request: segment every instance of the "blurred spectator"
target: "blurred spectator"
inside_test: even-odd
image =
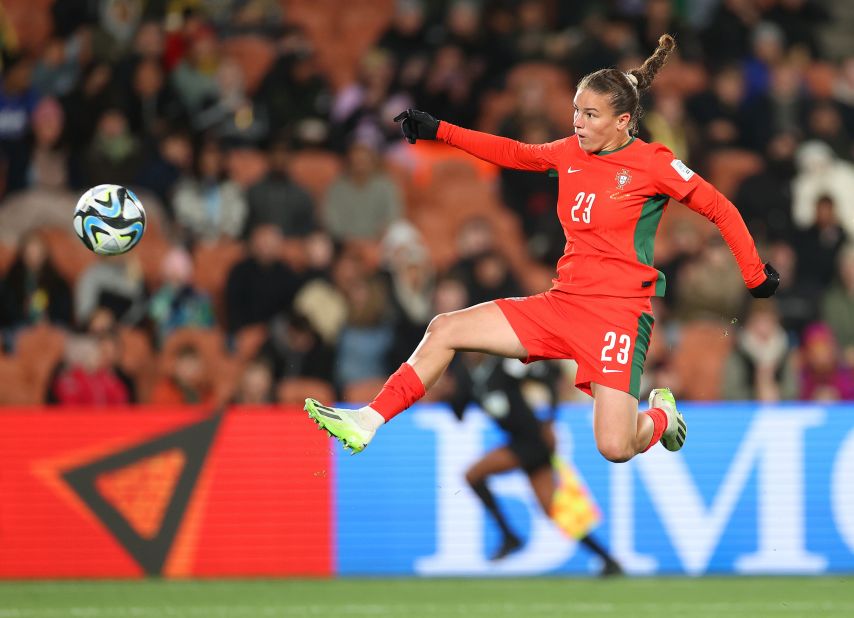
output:
[[[854,56],[843,58],[836,74],[836,78],[832,87],[832,91],[833,101],[840,107],[842,114],[844,123],[849,136],[854,136]],[[845,155],[849,159],[852,155],[851,151]]]
[[[234,182],[225,178],[225,159],[221,147],[216,141],[208,140],[203,143],[195,155],[195,172],[193,177],[184,177],[176,183],[173,203],[176,222],[179,224],[190,242],[201,241],[215,241],[222,237],[238,238],[242,233],[247,213],[246,201],[241,188]]]
[[[389,225],[401,216],[402,206],[398,188],[380,168],[379,152],[372,146],[363,142],[355,142],[349,149],[347,156],[347,166],[345,171],[329,188],[324,205],[323,214],[326,228],[335,240],[379,240]]]
[[[173,206],[173,195],[178,182],[183,177],[189,177],[193,171],[193,149],[190,135],[180,130],[171,130],[156,141],[153,152],[149,153],[138,174],[135,184],[150,189],[160,200],[167,207],[170,217],[174,217]]]
[[[761,152],[772,137],[781,132],[801,133],[806,125],[809,103],[802,85],[802,77],[797,66],[792,63],[781,62],[771,68],[770,88],[754,97],[745,110],[745,119],[747,130],[747,145],[754,151]]]
[[[19,50],[19,40],[13,24],[4,6],[0,3],[0,75],[8,65],[10,59],[18,54]]]
[[[140,262],[134,252],[96,261],[85,270],[80,277],[75,288],[75,317],[77,324],[86,324],[98,307],[109,308],[121,323],[135,324],[144,317],[146,291]]]
[[[268,363],[259,358],[248,363],[244,369],[238,382],[236,393],[232,403],[246,405],[261,405],[273,403],[273,377],[271,369]]]
[[[344,152],[355,142],[378,143],[384,121],[378,117],[383,112],[385,101],[395,96],[390,91],[394,84],[395,72],[394,60],[387,51],[379,49],[372,49],[359,60],[359,71],[357,81],[339,90],[334,98],[330,112],[330,143],[334,150]],[[424,102],[424,107],[430,103]]]
[[[186,114],[171,86],[167,81],[159,59],[155,58],[146,58],[139,61],[133,69],[133,78],[129,88],[124,105],[131,130],[138,135],[144,135],[147,139],[153,140],[165,135],[171,127],[186,125],[187,119]]]
[[[186,344],[178,349],[174,361],[174,366],[169,374],[161,378],[154,388],[151,399],[152,404],[165,406],[189,404],[201,404],[208,405],[213,402],[213,377],[208,370],[205,360],[200,351],[192,344]]]
[[[809,113],[807,130],[809,138],[822,141],[829,145],[839,159],[852,158],[852,141],[847,129],[844,125],[839,105],[831,101],[820,101],[813,106]]]
[[[33,71],[32,80],[33,86],[40,95],[45,96],[60,97],[68,94],[76,84],[79,77],[80,69],[79,59],[81,48],[84,43],[82,34],[77,34],[66,40],[56,37],[47,42],[45,49],[36,63]]]
[[[834,201],[828,196],[820,196],[817,201],[815,221],[812,226],[801,232],[796,240],[798,259],[797,282],[813,289],[823,289],[831,284],[837,271],[837,260],[840,250],[847,240],[845,231],[841,226],[836,215]]]
[[[308,37],[300,29],[289,29],[277,40],[277,56],[261,83],[255,97],[264,107],[269,115],[270,127],[291,127],[294,134],[298,134],[303,123],[310,120],[316,123],[321,123],[324,132],[328,130],[326,126],[332,103],[332,92],[325,76],[318,70],[314,51]]]
[[[192,122],[196,132],[214,134],[219,138],[237,141],[243,144],[257,144],[267,137],[270,127],[266,109],[248,97],[245,90],[243,70],[240,64],[234,59],[226,58],[219,65],[216,72],[217,90],[215,94],[204,97],[197,112],[192,117]]]
[[[661,311],[668,311],[674,308],[680,295],[680,275],[685,265],[695,261],[703,250],[703,237],[697,226],[690,220],[682,218],[673,221],[668,230],[668,253],[660,259],[656,256],[656,267],[665,275],[666,285],[666,294],[661,300]],[[656,319],[660,317],[657,310]]]
[[[427,57],[430,47],[427,26],[424,13],[424,4],[422,0],[395,0],[395,10],[387,30],[382,34],[377,42],[377,47],[386,50],[397,60],[401,75],[413,70],[410,67],[417,62],[423,65],[418,76],[423,75],[423,69],[426,65]]]
[[[581,76],[608,66],[615,66],[625,57],[632,54],[640,55],[634,24],[626,18],[618,17],[606,20],[601,11],[591,11],[583,21],[584,36],[575,51],[570,57],[573,75]]]
[[[204,102],[212,97],[216,97],[218,92],[217,88],[216,73],[220,60],[219,42],[214,31],[204,26],[200,26],[191,35],[189,46],[189,53],[180,61],[171,74],[171,83],[191,119],[203,108]]]
[[[761,10],[758,4],[750,0],[722,0],[712,16],[711,21],[702,34],[705,51],[718,63],[741,60],[748,55],[750,47],[751,32],[761,18]]]
[[[422,339],[428,323],[433,316],[432,303],[434,284],[434,273],[429,254],[422,244],[408,243],[398,247],[390,257],[388,265],[388,286],[390,293],[390,303],[393,310],[394,336],[388,362],[389,367],[395,367],[406,361]]]
[[[424,78],[414,96],[419,105],[434,112],[438,118],[460,126],[473,126],[476,122],[476,106],[474,102],[478,79],[484,72],[486,64],[480,56],[473,60],[459,44],[445,43],[438,48],[429,64]]]
[[[138,402],[135,382],[122,366],[122,345],[121,340],[114,316],[110,310],[103,308],[98,308],[90,320],[87,328],[88,334],[96,339],[102,367],[117,377],[124,385],[127,391],[130,404]]]
[[[85,68],[77,85],[67,96],[61,99],[65,113],[65,118],[73,118],[74,122],[67,122],[65,138],[73,152],[79,153],[89,147],[98,122],[109,108],[117,103],[117,97],[113,90],[113,82],[114,74],[110,65],[106,63],[92,63]],[[82,175],[82,169],[76,173]],[[85,184],[85,180],[80,181]]]
[[[854,370],[842,362],[835,338],[830,328],[822,323],[813,323],[804,332],[801,353],[802,365],[801,372],[800,399],[819,401],[854,400]]]
[[[78,334],[67,337],[65,357],[63,363],[58,367],[50,384],[46,399],[49,403],[66,406],[80,406],[93,407],[125,405],[131,402],[130,394],[126,386],[109,365],[109,360],[103,356],[97,337],[90,335]]]
[[[563,254],[566,239],[555,209],[558,193],[558,181],[546,174],[535,174],[525,171],[502,168],[500,172],[502,202],[518,215],[524,230],[530,253],[537,259],[552,267]],[[509,117],[504,123],[500,131],[501,135],[527,143],[546,143],[556,138],[556,130],[541,112],[532,117]]]
[[[692,126],[687,121],[682,97],[678,95],[669,93],[661,93],[656,96],[652,108],[644,116],[642,122],[649,134],[650,140],[663,144],[672,150],[677,159],[684,160],[691,160],[692,148],[696,141]]]
[[[523,293],[520,284],[511,271],[507,260],[499,251],[494,236],[495,232],[490,221],[484,218],[476,217],[466,222],[460,230],[457,240],[459,260],[451,269],[452,273],[466,284],[471,303],[476,304],[499,298],[519,296]]]
[[[816,219],[816,208],[820,197],[827,196],[832,199],[838,219],[850,238],[854,238],[854,164],[836,158],[832,150],[827,144],[817,141],[805,142],[798,150],[796,157],[798,172],[792,183],[792,192],[793,196],[792,213],[794,223],[803,230],[814,224]]]
[[[780,274],[781,283],[774,297],[783,326],[792,337],[797,337],[807,325],[818,318],[818,306],[823,290],[809,286],[809,281],[802,282],[797,279],[798,265],[797,252],[791,244],[784,242],[774,242],[766,252],[767,260],[775,266]]]
[[[18,329],[45,321],[62,326],[69,326],[72,321],[71,293],[68,285],[59,274],[54,266],[45,241],[38,233],[31,233],[22,240],[14,261],[6,276],[0,279],[0,327],[11,334]]]
[[[141,63],[153,61],[166,73],[167,68],[163,60],[165,49],[165,35],[163,23],[153,19],[149,19],[141,23],[134,36],[132,47],[115,65],[117,78],[121,83],[121,91],[129,91],[138,67]]]
[[[746,90],[742,68],[735,64],[729,64],[722,67],[714,73],[710,87],[687,101],[687,110],[700,127],[701,137],[705,148],[711,150],[720,147],[736,147],[746,145],[748,139],[745,112]]]
[[[31,85],[31,63],[26,60],[19,60],[7,67],[0,79],[0,170],[5,167],[5,189],[8,194],[26,187],[26,172],[30,158],[29,135],[31,127],[31,117],[38,101],[38,94]],[[2,185],[0,185],[0,197],[2,197]]]
[[[854,367],[854,244],[848,244],[839,254],[838,264],[839,270],[839,280],[830,289],[825,292],[821,302],[821,318],[830,328],[842,348],[849,363]]]
[[[387,291],[379,279],[374,277],[365,277],[359,279],[344,291],[349,307],[347,321],[339,336],[335,368],[335,382],[339,388],[344,389],[350,385],[364,380],[384,378],[389,372],[387,360],[394,336],[393,326],[388,319],[386,300]]]
[[[715,234],[709,238],[698,257],[683,266],[678,275],[679,281],[675,309],[680,319],[715,318],[729,319],[739,315],[745,295],[744,284],[741,274],[727,246],[719,235]]]
[[[318,228],[315,219],[315,207],[312,197],[300,186],[291,179],[288,170],[290,155],[286,142],[280,140],[274,143],[269,151],[270,170],[264,178],[250,187],[247,192],[248,213],[245,232],[247,237],[256,226],[270,224],[277,225],[284,237],[305,237]]]
[[[691,25],[684,21],[671,0],[647,0],[644,11],[637,23],[637,31],[643,54],[651,53],[656,49],[660,35],[667,33],[678,33],[679,48],[680,56],[689,59],[696,59],[702,56],[702,52],[698,38]]]
[[[769,3],[770,7],[768,18],[779,25],[785,33],[786,40],[789,47],[799,47],[808,52],[814,58],[820,58],[823,54],[818,37],[821,30],[820,26],[829,20],[830,16],[822,3],[814,0],[780,0],[774,3]]]
[[[298,313],[289,314],[281,313],[271,321],[269,337],[259,350],[258,356],[268,363],[276,381],[291,377],[310,377],[332,382],[335,359],[334,349],[327,345],[306,317]]]
[[[131,184],[135,179],[141,166],[143,154],[140,143],[130,131],[125,114],[117,108],[112,108],[105,111],[98,121],[92,142],[85,154],[84,171],[86,184],[91,186],[109,183],[123,185]]]
[[[770,85],[772,67],[786,62],[785,57],[786,43],[784,33],[779,26],[771,22],[764,21],[757,24],[751,35],[751,44],[752,54],[744,63],[747,98],[752,99],[768,90]]]
[[[209,328],[215,325],[212,302],[208,295],[196,289],[193,285],[193,264],[191,256],[185,249],[176,246],[170,249],[163,258],[161,264],[162,285],[150,298],[148,314],[153,324],[157,341],[161,345],[172,331],[183,327],[194,327]]]
[[[249,241],[249,255],[234,266],[228,275],[225,292],[227,323],[227,330],[232,334],[245,326],[265,322],[290,307],[302,281],[281,258],[282,248],[282,236],[278,227],[271,225],[260,225],[252,231]]]
[[[65,122],[64,113],[57,100],[51,97],[45,97],[39,101],[33,113],[33,139],[32,152],[27,177],[27,184],[31,187],[38,187],[57,190],[63,190],[68,186],[69,176],[69,152],[61,140]]]
[[[794,157],[798,142],[792,133],[782,133],[775,136],[767,145],[765,166],[762,170],[744,179],[739,186],[734,200],[756,242],[783,240],[791,240],[794,230],[792,219],[792,181],[796,171]]]
[[[732,400],[754,400],[766,402],[796,399],[798,389],[798,379],[794,353],[789,346],[788,336],[782,326],[773,300],[760,299],[751,302],[743,327],[738,332],[735,344],[726,362],[721,390],[725,398]]]
[[[98,25],[93,35],[93,51],[98,58],[112,63],[121,58],[129,49],[143,13],[144,5],[143,0],[98,0]]]

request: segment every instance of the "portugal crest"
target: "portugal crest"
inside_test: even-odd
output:
[[[616,174],[615,179],[617,183],[617,188],[621,190],[631,181],[632,177],[629,171],[623,168]]]

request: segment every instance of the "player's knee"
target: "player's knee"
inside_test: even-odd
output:
[[[452,339],[453,325],[454,320],[451,313],[443,313],[435,316],[430,322],[427,328],[427,334],[434,343],[448,347]]]
[[[621,463],[629,461],[636,453],[630,441],[614,438],[604,438],[597,441],[597,446],[600,453],[609,461],[616,463]]]

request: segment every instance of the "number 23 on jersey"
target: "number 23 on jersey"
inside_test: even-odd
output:
[[[581,222],[589,224],[591,220],[591,212],[596,196],[594,193],[579,192],[575,198],[575,202],[571,209],[570,214],[571,220],[575,222]]]

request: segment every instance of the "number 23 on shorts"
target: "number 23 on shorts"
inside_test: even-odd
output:
[[[603,363],[603,367],[602,371],[605,373],[613,373],[625,371],[622,369],[616,369],[608,368],[607,364],[615,362],[625,366],[629,360],[629,353],[631,346],[631,337],[624,333],[619,335],[613,331],[607,331],[604,336],[604,344],[601,351],[601,355],[600,359]]]

